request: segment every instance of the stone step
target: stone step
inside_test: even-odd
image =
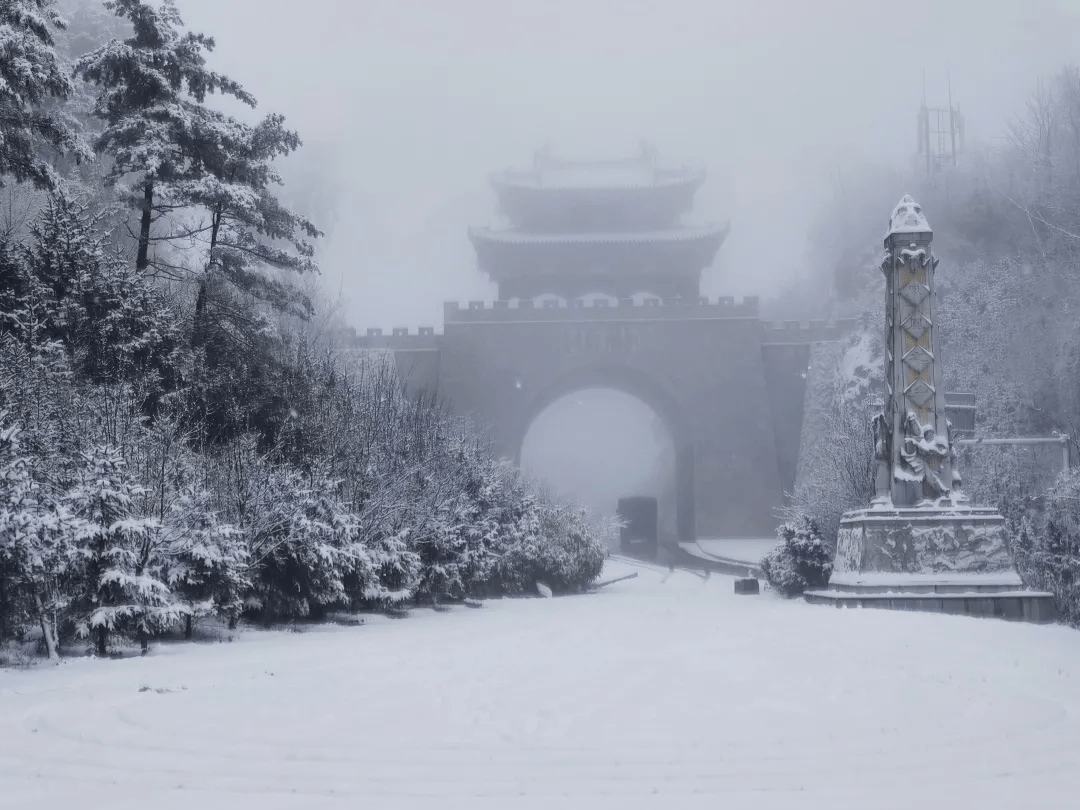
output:
[[[1052,593],[1017,590],[991,592],[943,593],[890,592],[886,593],[862,593],[838,590],[814,590],[804,593],[804,600],[811,604],[830,604],[837,607],[868,608],[931,612],[1042,623],[1052,623],[1058,618]]]
[[[982,594],[993,594],[1024,591],[1022,583],[983,581],[984,582],[921,582],[898,584],[857,583],[847,584],[830,583],[824,590],[848,594],[863,594],[872,595],[900,593],[905,594],[935,594],[952,595],[977,593]]]

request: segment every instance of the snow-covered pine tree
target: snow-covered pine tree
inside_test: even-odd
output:
[[[13,329],[16,325],[14,314],[26,292],[26,282],[24,269],[11,242],[5,235],[0,234],[0,334]]]
[[[83,377],[95,382],[119,382],[140,373],[154,372],[168,383],[174,375],[174,354],[181,342],[178,319],[151,282],[133,271],[125,260],[108,250],[108,235],[98,227],[100,217],[91,216],[88,201],[61,185],[51,196],[30,229],[30,242],[22,249],[21,273],[12,271],[14,281],[5,297],[13,299],[13,308],[37,306],[42,313],[45,338],[62,342]]]
[[[296,132],[286,129],[282,115],[272,114],[253,127],[229,117],[210,115],[192,122],[190,147],[205,176],[176,183],[172,191],[175,200],[204,208],[210,218],[199,227],[208,244],[207,277],[219,273],[231,286],[271,305],[276,310],[304,317],[311,315],[311,301],[291,285],[258,271],[268,269],[304,273],[317,271],[312,241],[322,233],[305,217],[283,206],[271,189],[283,183],[273,160],[290,155],[302,144]],[[208,278],[202,280],[196,307],[196,343],[206,311]]]
[[[78,628],[80,635],[95,635],[98,655],[105,656],[110,631],[133,631],[146,652],[149,638],[173,626],[189,611],[173,597],[161,574],[163,537],[160,525],[156,520],[138,515],[134,506],[144,490],[127,475],[124,460],[116,449],[108,446],[98,446],[85,455],[86,466],[81,482],[64,496],[65,503],[82,525],[77,539],[84,562]]]
[[[343,578],[344,549],[341,510],[319,485],[285,466],[268,468],[268,486],[261,490],[257,509],[247,527],[252,566],[255,600],[250,604],[260,606],[263,619],[267,624],[281,618],[300,618],[319,614],[325,607],[346,602]]]
[[[41,188],[52,188],[58,180],[57,173],[43,157],[42,149],[53,148],[59,152],[70,151],[82,155],[85,150],[62,118],[45,107],[50,100],[66,100],[73,92],[72,82],[62,70],[56,54],[53,31],[64,27],[65,23],[56,8],[54,0],[4,0],[0,5],[0,187],[5,173],[13,176],[17,182],[30,182]]]
[[[191,235],[168,231],[156,237],[152,232],[154,223],[166,214],[189,204],[175,194],[179,184],[201,181],[207,174],[191,149],[193,139],[206,135],[207,128],[199,122],[217,119],[203,104],[208,93],[222,93],[254,107],[255,101],[236,81],[206,68],[205,54],[214,49],[214,39],[201,34],[180,32],[183,24],[173,0],[166,0],[160,5],[134,0],[108,0],[104,6],[132,24],[134,34],[123,41],[114,40],[77,60],[75,73],[101,89],[94,111],[107,125],[94,144],[96,152],[109,154],[115,161],[106,182],[120,188],[130,206],[140,214],[136,267],[141,273],[150,266],[150,245],[156,238],[167,241]]]
[[[242,611],[245,597],[250,587],[248,553],[243,541],[243,533],[223,521],[212,505],[209,495],[204,491],[191,489],[183,494],[171,507],[167,523],[167,532],[171,539],[168,551],[167,581],[173,592],[189,607],[185,622],[185,638],[192,638],[194,618],[215,614],[228,620],[233,628]]]
[[[31,475],[31,463],[20,447],[18,426],[9,420],[6,412],[0,410],[0,641],[13,631],[12,625],[33,618],[40,628],[48,657],[54,660],[58,655],[57,617],[66,605],[62,584],[73,558],[72,521],[63,511],[58,510]]]

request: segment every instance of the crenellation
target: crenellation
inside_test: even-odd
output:
[[[608,298],[559,300],[547,299],[536,301],[532,299],[498,300],[491,302],[471,301],[465,306],[458,302],[445,302],[444,307],[444,320],[451,323],[497,321],[508,319],[535,319],[546,320],[612,318],[705,318],[728,317],[735,318],[756,317],[758,313],[758,297],[748,296],[739,301],[733,297],[722,297],[713,302],[707,297],[670,296],[666,297],[649,296],[641,299],[623,298],[612,300]],[[790,328],[798,329],[798,322],[793,322]],[[775,327],[783,328],[782,322]]]
[[[367,337],[379,337],[383,335],[383,331],[382,328],[375,327],[371,327],[366,330]]]

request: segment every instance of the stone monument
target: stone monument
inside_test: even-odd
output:
[[[807,602],[960,613],[1042,621],[1055,617],[1052,595],[1025,590],[1012,562],[1004,518],[993,508],[973,506],[962,490],[945,402],[943,370],[937,356],[935,273],[938,261],[931,252],[933,233],[922,209],[910,196],[905,196],[892,212],[885,241],[886,254],[880,267],[886,278],[885,406],[874,422],[876,494],[868,508],[844,514],[839,530],[834,570],[827,589],[806,593]]]

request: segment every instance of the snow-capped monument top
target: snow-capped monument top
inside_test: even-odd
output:
[[[890,217],[888,235],[910,233],[932,233],[932,230],[919,204],[909,195],[904,195],[893,211]]]

